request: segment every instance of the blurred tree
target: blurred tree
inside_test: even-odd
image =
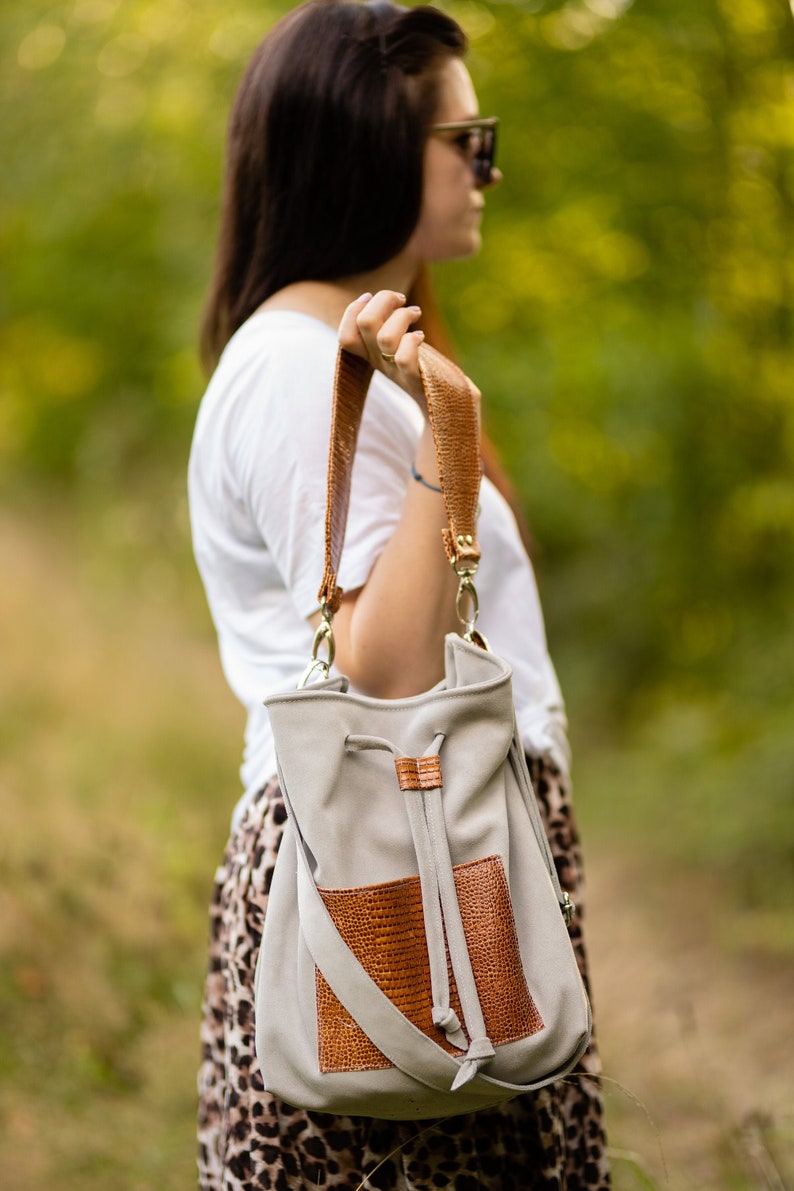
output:
[[[448,295],[467,361],[490,396],[493,431],[527,499],[552,578],[551,625],[585,617],[594,640],[605,636],[624,698],[672,663],[693,675],[707,668],[759,613],[769,631],[790,631],[794,512],[794,369],[792,365],[794,138],[794,25],[784,0],[714,0],[694,7],[671,0],[571,0],[563,4],[490,5],[494,18],[474,42],[474,60],[489,106],[506,114],[503,191],[491,200],[484,258],[468,284],[455,267]]]
[[[535,530],[550,634],[567,684],[593,739],[633,714],[645,718],[673,704],[706,707],[719,749],[737,749],[794,709],[794,466],[794,378],[792,374],[794,151],[794,20],[785,0],[446,0],[472,37],[471,66],[485,112],[501,114],[504,185],[488,199],[485,249],[479,262],[440,269],[440,284],[463,361],[485,390],[491,430],[519,487]],[[0,91],[6,123],[0,237],[2,247],[0,457],[7,487],[17,476],[90,487],[122,482],[159,455],[184,460],[201,383],[195,355],[196,327],[213,250],[220,186],[224,126],[236,79],[263,31],[291,4],[239,0],[232,11],[205,0],[7,0],[0,23]],[[760,751],[777,759],[766,797],[783,806],[794,779],[791,749],[782,763],[777,730]]]

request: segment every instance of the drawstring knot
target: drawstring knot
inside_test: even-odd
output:
[[[461,1024],[454,1010],[450,1007],[445,1008],[434,1006],[432,1010],[432,1016],[433,1024],[444,1031],[450,1043],[464,1051],[467,1047],[467,1039],[462,1029]]]
[[[494,1056],[495,1052],[492,1044],[487,1037],[472,1040],[465,1057],[451,1086],[451,1090],[456,1091],[470,1081],[487,1061]]]

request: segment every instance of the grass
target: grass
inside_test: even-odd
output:
[[[0,515],[2,669],[0,673],[0,1013],[0,1166],[4,1191],[180,1190],[194,1185],[193,1129],[198,1016],[204,963],[206,906],[235,798],[243,717],[222,680],[212,631],[188,553],[186,511],[180,494],[167,490],[156,500],[116,497],[101,508],[19,501]],[[744,875],[730,873],[739,825],[718,822],[720,757],[700,773],[695,800],[684,796],[692,761],[646,736],[625,750],[587,745],[576,770],[591,863],[592,948],[607,1072],[647,1104],[653,1125],[633,1100],[612,1089],[609,1095],[617,1190],[666,1186],[655,1130],[661,1134],[672,1189],[702,1191],[785,1187],[791,1177],[793,1133],[789,1029],[791,926],[762,881],[749,900]],[[695,823],[719,825],[706,848]],[[662,801],[678,773],[679,798]],[[741,752],[750,783],[755,765]]]
[[[147,542],[132,535],[133,514],[118,507],[86,523],[57,509],[38,510],[38,518],[5,517],[0,532],[9,577],[2,590],[3,654],[0,777],[4,830],[0,858],[3,892],[0,925],[3,1026],[0,1035],[3,1185],[8,1188],[179,1188],[192,1185],[196,1031],[204,958],[206,906],[234,798],[240,713],[223,687],[214,645],[198,598],[180,585],[189,572],[178,559],[164,580]],[[114,556],[128,551],[125,568],[116,568]]]

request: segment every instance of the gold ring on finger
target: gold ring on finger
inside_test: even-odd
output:
[[[381,355],[384,360],[392,364],[395,360],[395,355],[386,352],[381,350]]]

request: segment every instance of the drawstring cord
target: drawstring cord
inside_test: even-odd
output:
[[[431,979],[433,1024],[443,1030],[450,1044],[466,1052],[450,1089],[456,1090],[468,1082],[495,1053],[487,1034],[467,946],[458,900],[444,817],[439,764],[438,785],[406,788],[401,783],[419,870],[422,905]],[[399,749],[385,738],[351,734],[346,738],[345,746],[348,751],[380,750],[389,752],[397,760],[403,756]],[[469,1040],[451,1004],[447,957],[447,946]],[[422,758],[436,758],[445,736],[439,732]]]

